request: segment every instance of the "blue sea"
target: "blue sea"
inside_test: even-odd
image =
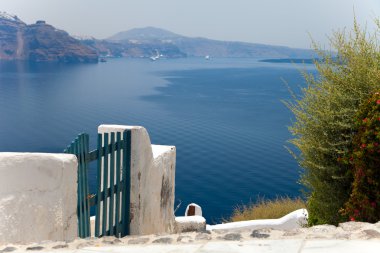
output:
[[[285,147],[291,136],[288,130],[293,118],[291,113],[281,101],[290,99],[290,94],[283,80],[296,92],[305,84],[299,70],[316,71],[312,65],[261,62],[257,59],[215,58],[207,61],[203,58],[163,59],[153,62],[146,59],[110,59],[107,63],[70,65],[46,63],[0,62],[0,151],[60,152],[81,132],[89,132],[92,149],[96,146],[97,125],[104,124],[142,125],[147,129],[154,144],[175,145],[177,149],[176,188],[176,205],[182,202],[175,215],[182,215],[188,203],[195,202],[201,206],[208,223],[213,223],[229,217],[235,207],[255,201],[259,197],[274,198],[279,195],[300,196],[301,186],[297,183],[301,170]],[[90,187],[93,192],[96,172],[93,168],[90,172]]]

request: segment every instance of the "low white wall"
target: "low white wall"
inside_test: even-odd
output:
[[[192,232],[197,231],[201,232],[206,230],[206,221],[204,217],[197,215],[193,215],[195,216],[185,216],[175,217],[176,225],[175,233],[176,232],[177,233]]]
[[[207,225],[206,228],[208,230],[230,230],[251,229],[260,229],[267,228],[283,230],[288,230],[293,229],[300,228],[307,225],[308,213],[306,209],[299,209],[288,214],[278,219],[264,219],[244,221],[226,223],[222,224],[212,225]]]
[[[174,206],[175,173],[176,157],[176,150],[174,146],[152,145],[148,133],[144,127],[138,126],[110,125],[100,125],[97,133],[122,132],[127,129],[131,129],[131,170],[130,221],[130,231],[131,235],[137,235],[159,233],[169,233],[174,232],[175,227]]]
[[[20,153],[0,153],[0,244],[13,243],[23,244],[33,242],[38,242],[46,240],[63,241],[72,241],[77,235],[77,160],[74,155],[62,154]]]

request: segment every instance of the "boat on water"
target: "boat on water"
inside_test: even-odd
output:
[[[101,62],[107,62],[107,60],[103,57],[102,57],[98,60]]]
[[[210,60],[210,56],[208,55],[206,55],[205,58],[205,60]]]
[[[156,48],[155,52],[156,50],[156,55],[155,56],[151,56],[150,59],[153,61],[155,61],[159,59],[162,55],[161,53],[161,56],[157,49]]]
[[[149,58],[153,61],[157,61],[155,60],[159,59],[159,56],[152,56]]]

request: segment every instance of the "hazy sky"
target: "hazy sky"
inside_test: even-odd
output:
[[[89,35],[100,39],[108,37],[118,32],[138,27],[153,26],[163,28],[187,36],[200,36],[214,39],[243,41],[306,48],[310,48],[310,39],[308,33],[317,41],[323,44],[327,44],[327,36],[335,29],[347,27],[352,27],[354,10],[359,23],[366,24],[369,31],[374,28],[373,19],[380,16],[380,0],[186,0],[46,0],[0,0],[0,11],[5,11],[17,15],[27,23],[33,23],[37,20],[42,19],[58,28],[63,29],[73,35]]]

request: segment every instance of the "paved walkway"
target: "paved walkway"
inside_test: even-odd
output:
[[[192,243],[188,244],[166,245],[127,246],[101,247],[90,247],[72,251],[73,252],[115,252],[142,253],[165,252],[188,253],[245,253],[260,252],[264,253],[275,252],[298,253],[307,253],[311,252],[332,253],[342,252],[347,253],[356,253],[360,252],[367,253],[380,253],[380,240],[374,241],[352,240],[353,241],[339,240],[303,240],[291,239],[289,240],[252,240],[241,242],[223,242],[219,241],[196,244]]]
[[[373,224],[355,222],[341,223],[339,227],[329,225],[317,226],[292,230],[280,230],[264,229],[256,230],[196,232],[166,235],[130,236],[119,239],[112,237],[81,239],[76,240],[70,243],[48,242],[30,245],[6,245],[0,246],[0,252],[62,252],[66,253],[71,252],[125,252],[132,253],[136,252],[143,253],[166,252],[187,253],[213,253],[234,252],[238,253],[249,252],[278,252],[295,253],[320,252],[327,253],[331,252],[356,253],[380,253],[380,222]]]

